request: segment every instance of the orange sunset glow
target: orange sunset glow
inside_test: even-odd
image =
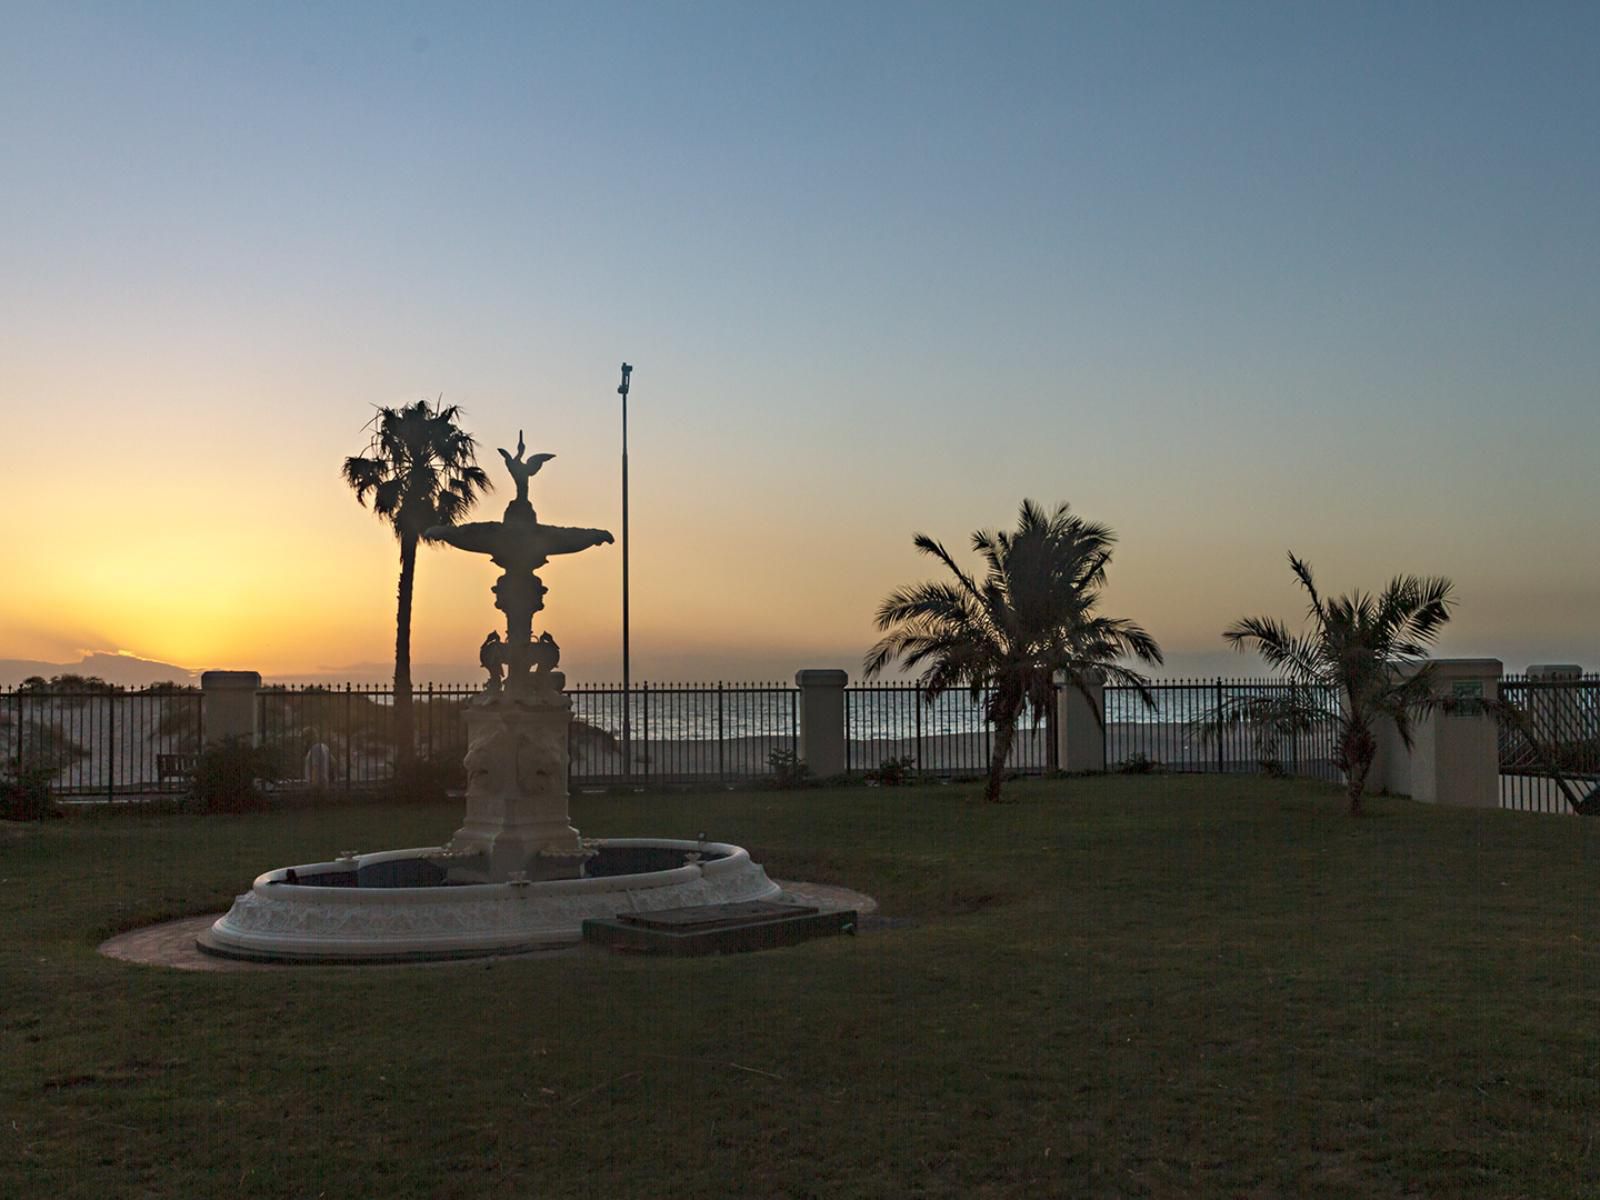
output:
[[[0,658],[70,665],[87,651],[120,652],[180,667],[380,678],[393,656],[397,545],[338,479],[376,405],[459,403],[496,487],[475,515],[494,519],[510,493],[495,451],[526,429],[530,446],[559,455],[534,483],[542,520],[621,531],[617,363],[635,362],[631,456],[634,667],[637,678],[785,678],[804,665],[858,668],[885,591],[927,573],[910,540],[920,530],[962,547],[972,529],[1009,525],[1021,500],[1064,501],[1121,534],[1107,601],[1160,636],[1172,671],[1256,671],[1218,637],[1242,612],[1298,609],[1283,560],[1292,548],[1336,588],[1375,587],[1402,571],[1449,575],[1462,601],[1441,653],[1600,663],[1596,378],[1594,161],[1560,138],[1571,103],[1434,67],[1434,81],[1377,65],[1355,110],[1316,89],[1334,59],[1311,59],[1271,107],[1234,99],[1196,107],[1179,65],[1135,96],[1117,73],[1017,75],[972,50],[1017,88],[949,88],[886,51],[871,89],[807,101],[705,40],[631,63],[639,88],[597,96],[591,82],[613,64],[577,52],[528,77],[470,22],[459,46],[367,48],[333,71],[285,29],[254,45],[220,16],[192,37],[156,22],[138,71],[72,20],[7,81],[18,114],[32,81],[78,79],[73,105],[22,121],[4,201],[14,258],[0,283],[8,333],[0,367],[6,485],[14,498],[0,599]],[[495,624],[485,563],[423,549],[412,641],[420,678],[470,675],[483,633]],[[543,625],[560,635],[572,679],[620,675],[620,547],[552,563]],[[1368,139],[1367,109],[1412,114],[1379,146]],[[213,98],[201,112],[171,77]]]

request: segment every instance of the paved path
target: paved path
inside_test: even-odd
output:
[[[262,963],[216,957],[201,952],[194,943],[197,935],[211,925],[222,913],[184,918],[125,932],[101,944],[99,952],[116,960],[187,970],[220,971],[271,971],[292,970],[315,964],[293,963]],[[853,890],[832,885],[776,880],[787,897],[826,909],[853,908],[863,917],[876,912],[879,904],[871,897]],[[579,944],[516,954],[415,963],[346,964],[344,969],[402,969],[415,966],[446,967],[480,963],[492,958],[560,957],[607,951]]]

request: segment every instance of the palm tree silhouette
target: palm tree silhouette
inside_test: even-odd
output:
[[[395,734],[399,761],[408,763],[414,755],[410,660],[410,632],[417,546],[429,526],[455,524],[471,509],[482,492],[492,487],[484,471],[475,464],[475,440],[456,424],[462,412],[457,405],[434,407],[424,400],[398,408],[380,407],[367,427],[372,433],[367,455],[346,457],[341,473],[364,507],[370,495],[374,514],[390,523],[400,544],[394,688]]]
[[[1336,721],[1336,762],[1345,775],[1350,816],[1360,815],[1366,781],[1378,748],[1373,724],[1380,718],[1392,719],[1406,748],[1412,747],[1412,720],[1434,706],[1432,665],[1426,661],[1430,646],[1451,614],[1453,584],[1444,577],[1396,576],[1378,596],[1358,591],[1324,600],[1316,588],[1310,566],[1290,552],[1290,567],[1309,598],[1309,630],[1293,635],[1281,621],[1266,617],[1242,618],[1222,634],[1240,651],[1253,647],[1267,663],[1296,683],[1336,688],[1341,701]],[[1317,711],[1314,717],[1325,720],[1329,714]]]
[[[1119,663],[1128,656],[1153,665],[1164,661],[1158,644],[1136,623],[1095,614],[1116,535],[1103,524],[1086,522],[1063,503],[1050,515],[1032,500],[1023,501],[1015,532],[974,532],[971,543],[987,568],[981,582],[960,568],[942,544],[921,533],[913,539],[918,550],[938,559],[954,577],[954,582],[925,582],[898,589],[885,598],[876,615],[877,628],[886,634],[865,658],[865,674],[873,677],[898,658],[907,668],[923,668],[918,683],[926,703],[953,687],[967,687],[975,703],[990,689],[984,713],[996,730],[983,799],[999,800],[1002,776],[1024,706],[1040,717],[1054,704],[1056,672],[1089,698],[1089,683],[1107,678],[1137,688],[1146,705],[1154,705],[1143,676]]]

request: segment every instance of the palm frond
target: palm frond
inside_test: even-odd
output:
[[[345,459],[342,467],[341,474],[346,483],[355,491],[358,502],[365,506],[367,497],[376,487],[383,477],[383,465],[380,461],[362,456],[350,456]]]
[[[475,462],[476,441],[457,424],[463,411],[456,405],[434,407],[424,400],[398,408],[378,407],[367,427],[371,435],[367,454],[346,458],[341,474],[364,506],[370,497],[376,514],[390,523],[399,538],[417,537],[430,526],[456,524],[473,506],[481,494],[492,487],[487,475]]]
[[[913,544],[919,551],[939,559],[956,578],[961,587],[970,594],[976,596],[978,590],[973,580],[954,560],[943,544],[925,534],[914,535]]]
[[[1296,557],[1291,550],[1288,555],[1292,571],[1309,597],[1309,614],[1316,619],[1323,617],[1323,605],[1314,581],[1310,564]]]

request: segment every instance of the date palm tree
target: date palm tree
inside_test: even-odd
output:
[[[985,566],[981,580],[963,570],[942,544],[922,533],[914,537],[915,548],[941,562],[954,581],[924,582],[897,589],[882,602],[875,619],[884,636],[864,659],[865,674],[875,676],[897,659],[910,669],[922,668],[917,684],[926,703],[953,687],[967,687],[974,702],[985,699],[985,715],[996,730],[983,800],[998,801],[1004,769],[1024,708],[1041,717],[1054,704],[1057,672],[1089,698],[1089,683],[1104,678],[1135,687],[1147,705],[1154,705],[1144,677],[1120,663],[1129,657],[1154,665],[1163,661],[1159,646],[1138,624],[1096,613],[1116,536],[1106,525],[1084,521],[1064,503],[1048,514],[1032,500],[1024,500],[1015,532],[975,531],[970,541]]]
[[[397,598],[394,698],[395,734],[399,759],[408,763],[414,754],[410,661],[410,633],[417,547],[429,526],[455,524],[472,508],[481,493],[493,486],[475,460],[476,441],[457,424],[461,411],[457,405],[434,407],[424,400],[397,408],[379,407],[368,427],[372,437],[366,454],[346,458],[341,473],[364,507],[370,496],[374,513],[391,525],[400,545],[400,569]]]
[[[1381,718],[1392,720],[1405,746],[1411,748],[1413,721],[1434,706],[1433,673],[1427,654],[1454,605],[1452,582],[1442,577],[1397,576],[1379,595],[1361,592],[1324,599],[1317,590],[1310,566],[1290,553],[1290,567],[1308,598],[1309,629],[1296,635],[1274,617],[1244,617],[1222,634],[1240,652],[1253,647],[1268,664],[1296,683],[1337,689],[1340,709],[1333,717],[1336,729],[1336,763],[1344,774],[1350,815],[1360,815],[1368,775],[1377,751],[1375,725]]]

